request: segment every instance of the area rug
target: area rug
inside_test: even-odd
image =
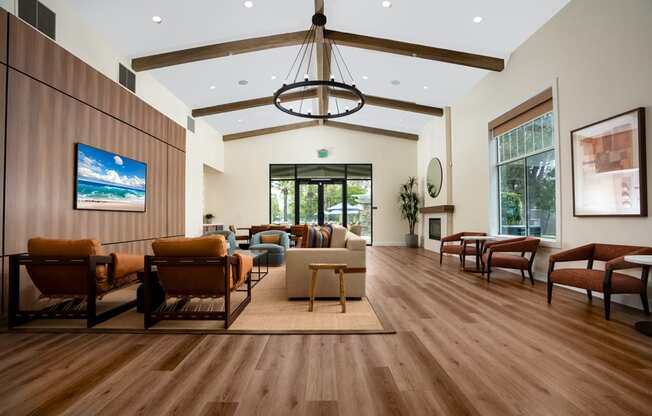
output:
[[[316,300],[313,312],[308,312],[308,301],[291,301],[287,299],[285,287],[285,267],[270,268],[270,273],[253,288],[251,302],[228,330],[225,330],[223,321],[161,321],[146,331],[143,327],[143,315],[133,309],[121,314],[90,329],[85,328],[85,321],[77,320],[40,320],[29,322],[15,329],[19,331],[40,332],[93,332],[116,333],[157,333],[248,334],[371,334],[394,333],[392,329],[383,323],[367,297],[357,300],[346,300],[346,313],[341,313],[341,307],[338,300]],[[98,304],[98,309],[109,307],[126,299],[134,299],[135,285],[117,292]],[[246,294],[241,292],[235,292],[232,298],[232,304],[235,308]],[[221,307],[221,299],[216,307]],[[213,309],[217,305],[209,305]]]

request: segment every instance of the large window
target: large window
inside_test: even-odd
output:
[[[372,164],[291,164],[277,165],[270,165],[270,222],[289,224],[321,224],[328,223],[346,226],[355,226],[368,243],[372,243]]]
[[[499,205],[499,233],[504,235],[535,236],[547,239],[556,239],[557,220],[556,215],[556,162],[555,157],[553,116],[552,112],[548,112],[496,137]]]

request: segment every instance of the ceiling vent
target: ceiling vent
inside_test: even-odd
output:
[[[36,0],[18,0],[18,16],[23,20],[47,36],[54,40],[56,39],[56,14],[51,10],[40,2]]]
[[[195,119],[189,116],[187,118],[187,130],[193,133],[195,133]]]
[[[121,64],[119,64],[119,83],[134,93],[136,93],[136,80],[135,73],[131,71]]]

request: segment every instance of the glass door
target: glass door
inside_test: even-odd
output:
[[[323,189],[323,223],[343,225],[345,223],[344,218],[343,189],[343,183],[324,183],[321,185]]]
[[[302,224],[312,224],[310,225],[318,224],[319,218],[319,184],[313,183],[300,182],[298,185],[299,187],[298,197],[299,201],[299,223]]]
[[[299,181],[298,185],[299,189],[298,195],[299,223],[314,224],[322,225],[326,223],[344,225],[346,212],[344,201],[344,188],[343,181],[310,180],[306,181]]]

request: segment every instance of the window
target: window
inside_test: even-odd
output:
[[[119,63],[119,83],[134,93],[136,92],[136,80],[135,73],[129,70],[123,65]]]
[[[553,115],[551,110],[496,137],[496,145],[498,184],[499,233],[503,235],[535,236],[547,239],[556,239],[557,228],[556,197],[556,162],[555,157]]]
[[[54,40],[56,36],[56,17],[55,13],[40,2],[36,0],[19,0],[18,5],[18,14],[20,18],[34,27],[47,36]]]

